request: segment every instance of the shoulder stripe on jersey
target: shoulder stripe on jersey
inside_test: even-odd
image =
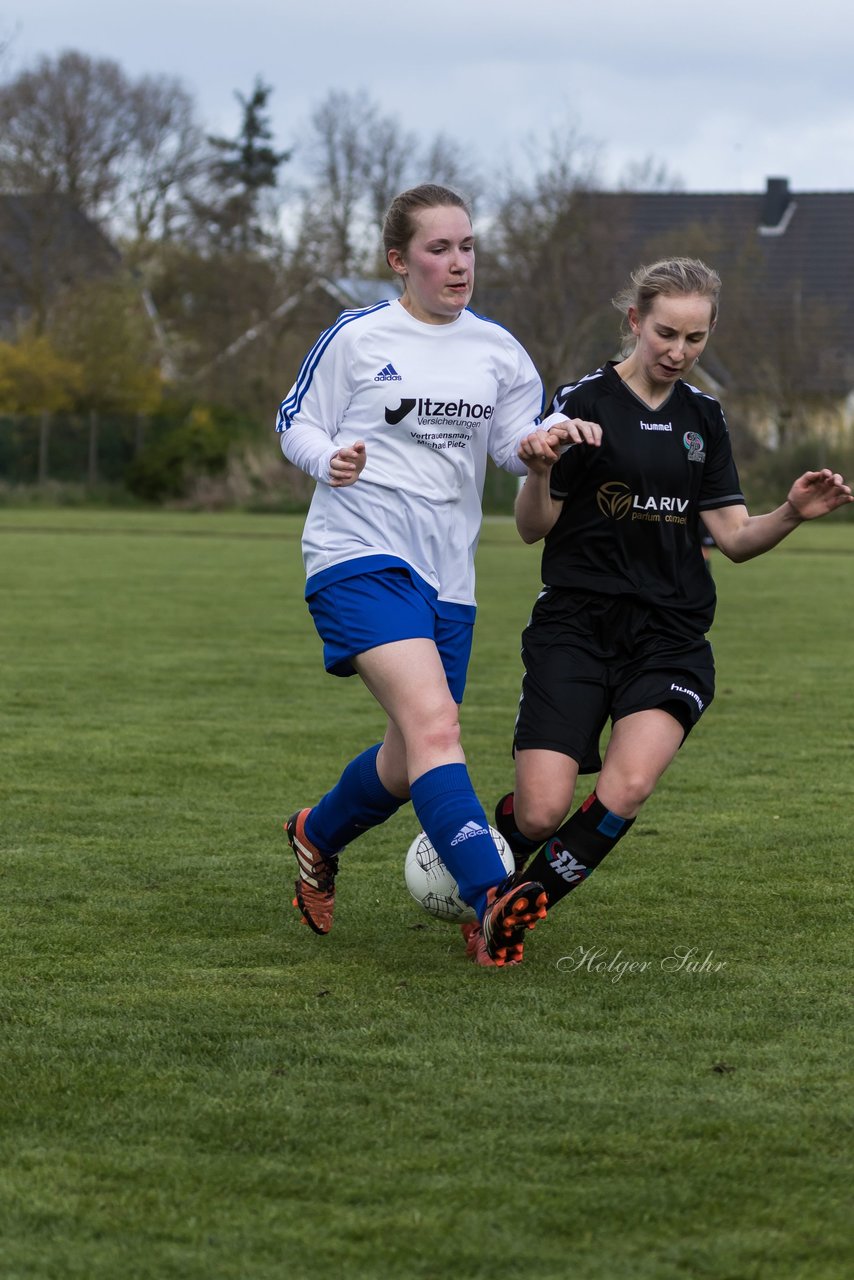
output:
[[[556,412],[560,411],[558,407],[559,401],[563,399],[577,388],[585,384],[590,381],[598,379],[603,376],[603,371],[601,368],[585,376],[576,382],[559,387],[555,394],[552,404],[552,411]]]
[[[684,382],[684,386],[689,390],[699,396],[711,400],[714,404],[719,404],[719,401],[713,396],[699,388],[687,382]]]
[[[476,312],[470,307],[466,307],[465,311],[469,313],[473,318],[502,330],[512,338],[514,337],[510,330],[503,324],[489,317]]]
[[[355,320],[388,307],[390,303],[385,300],[369,307],[345,311],[340,314],[333,325],[323,331],[302,362],[292,392],[280,404],[277,417],[276,428],[277,433],[282,433],[292,425],[293,418],[297,413],[310,386],[317,366],[323,354],[331,342],[344,326]]]
[[[476,312],[470,307],[465,307],[465,312],[475,319],[492,326],[502,331],[518,347],[521,345],[510,330],[500,322]],[[541,410],[533,422],[538,423],[542,420],[546,393],[544,388],[541,383]]]

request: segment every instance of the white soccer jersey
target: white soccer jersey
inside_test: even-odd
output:
[[[481,500],[487,453],[500,466],[519,475],[526,469],[516,456],[519,442],[538,423],[544,391],[531,359],[510,333],[467,310],[451,323],[436,326],[416,320],[398,300],[342,314],[313,346],[279,412],[277,424],[285,457],[318,480],[302,538],[308,593],[329,582],[386,564],[405,564],[434,590],[450,616],[469,615],[474,604],[474,558],[481,522]],[[330,460],[337,450],[361,440],[366,444],[366,466],[354,485],[333,489],[328,483]]]

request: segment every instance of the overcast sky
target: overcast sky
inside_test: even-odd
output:
[[[257,75],[274,88],[269,105],[280,149],[295,144],[311,111],[333,89],[365,93],[424,143],[441,131],[465,146],[488,178],[510,165],[520,173],[545,150],[550,135],[572,128],[597,147],[602,181],[616,183],[628,165],[652,156],[691,191],[759,192],[768,176],[788,177],[794,190],[854,190],[854,9],[849,0],[812,0],[804,6],[760,0],[708,0],[672,6],[652,0],[400,0],[152,0],[126,7],[116,0],[5,0],[0,15],[0,39],[8,46],[0,64],[3,79],[67,48],[116,60],[128,74],[163,73],[177,77],[194,96],[207,131],[234,136],[241,120],[235,90],[249,95]]]

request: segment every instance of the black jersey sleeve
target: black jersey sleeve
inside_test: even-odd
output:
[[[703,480],[698,502],[698,510],[707,510],[732,505],[744,504],[745,499],[742,492],[735,462],[732,455],[731,440],[722,407],[715,399],[705,398],[703,418],[708,427],[707,454],[703,471]]]
[[[591,389],[599,380],[601,371],[597,370],[580,381],[559,386],[551,398],[549,413],[563,413],[567,418],[580,418],[584,420],[598,422],[599,415]],[[566,499],[583,474],[593,449],[587,444],[574,444],[565,450],[553,468],[550,479],[550,492],[552,497],[559,500]]]

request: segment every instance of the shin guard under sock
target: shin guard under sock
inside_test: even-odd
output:
[[[635,820],[623,818],[604,807],[594,791],[546,843],[525,870],[525,877],[539,881],[547,893],[550,909],[562,898],[583,882],[628,831]]]
[[[394,814],[406,801],[391,794],[380,780],[377,770],[377,758],[381,744],[374,744],[350,762],[345,768],[338,782],[312,809],[306,820],[305,835],[320,852],[334,854],[367,830],[381,824]]]
[[[412,803],[423,829],[441,858],[458,883],[460,896],[474,908],[480,919],[485,908],[487,890],[502,881],[507,874],[492,837],[484,810],[473,790],[466,766],[462,764],[448,764],[433,768],[410,784]]]

